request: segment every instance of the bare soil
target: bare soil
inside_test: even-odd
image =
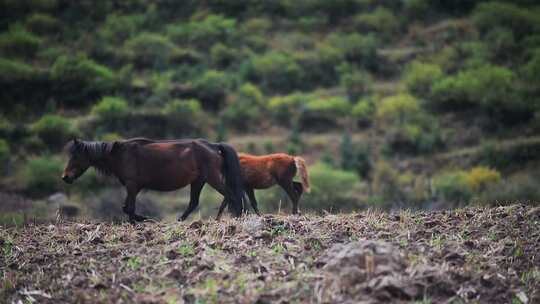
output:
[[[513,205],[499,208],[469,208],[451,211],[386,213],[375,211],[337,215],[316,216],[312,215],[298,216],[268,215],[259,218],[252,216],[236,219],[197,221],[189,223],[145,223],[136,225],[100,223],[64,223],[0,229],[0,302],[79,303],[216,303],[307,303],[312,302],[335,303],[410,303],[540,303],[540,208]]]

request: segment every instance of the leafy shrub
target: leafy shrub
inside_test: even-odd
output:
[[[208,109],[215,110],[219,109],[223,103],[225,97],[227,92],[231,85],[229,77],[223,72],[215,70],[207,70],[198,78],[193,82],[193,87],[197,95],[199,100],[201,100],[203,107]]]
[[[188,23],[172,25],[167,28],[168,35],[176,42],[183,45],[195,45],[202,49],[207,49],[216,42],[229,43],[236,33],[236,20],[232,18],[227,18],[221,15],[215,15],[211,14],[200,20],[194,20]]]
[[[326,210],[330,211],[345,210],[349,210],[354,208],[356,203],[354,196],[354,190],[360,182],[358,176],[354,173],[333,168],[326,164],[322,163],[318,163],[310,167],[310,176],[312,187],[312,193],[303,197],[300,205],[302,209],[305,208],[318,211]]]
[[[177,136],[196,133],[200,129],[202,124],[198,121],[204,120],[201,104],[198,100],[194,99],[183,100],[175,99],[166,104],[162,111],[163,115],[165,115],[168,121],[166,134]]]
[[[536,32],[540,29],[540,17],[535,9],[522,8],[512,3],[495,1],[493,2],[480,3],[474,11],[473,19],[476,24],[481,30],[486,31],[499,26],[510,28],[519,39],[528,34]]]
[[[143,24],[144,20],[144,15],[123,15],[109,14],[103,24],[99,29],[97,35],[102,39],[111,44],[115,44],[122,43],[126,40],[134,36],[141,28]]]
[[[327,115],[331,117],[342,117],[350,113],[351,105],[346,98],[338,96],[332,96],[328,97],[323,97],[315,98],[309,101],[306,108],[307,112],[313,113],[317,113],[321,115]]]
[[[486,189],[490,185],[499,183],[501,180],[501,174],[496,170],[485,167],[475,167],[470,170],[467,174],[466,182],[467,182],[469,188],[474,192],[478,192]]]
[[[341,75],[340,81],[342,86],[346,88],[349,99],[353,101],[357,100],[364,95],[369,94],[372,88],[372,79],[370,74],[364,71],[354,70],[352,72],[348,72]]]
[[[18,61],[0,58],[0,81],[10,82],[14,82],[22,80],[27,80],[33,77],[36,73],[35,69],[31,65]]]
[[[75,128],[70,120],[64,117],[58,115],[50,114],[46,114],[37,121],[31,125],[31,131],[35,133],[48,147],[52,148],[61,149],[63,146],[70,138],[78,135],[78,132]]]
[[[483,191],[477,200],[480,204],[495,205],[506,205],[515,204],[519,202],[535,205],[538,205],[540,201],[540,176],[536,173],[519,173],[506,179],[504,183],[493,183],[487,186],[485,191]]]
[[[128,40],[124,43],[124,51],[127,57],[131,60],[139,67],[149,67],[159,69],[163,69],[167,66],[176,47],[167,37],[158,34],[145,32],[147,33],[142,33]]]
[[[453,202],[464,203],[468,203],[472,197],[473,194],[467,182],[467,173],[464,171],[458,171],[454,172],[444,173],[435,177],[433,181],[433,186],[435,190],[436,194],[445,200]]]
[[[35,13],[26,18],[25,25],[28,30],[34,33],[45,35],[52,34],[57,35],[61,30],[61,24],[59,20],[49,15],[40,13]]]
[[[3,175],[5,169],[7,164],[7,162],[9,159],[10,153],[10,149],[9,145],[7,141],[3,139],[0,139],[0,175]]]
[[[33,195],[44,195],[52,193],[59,190],[61,186],[61,181],[60,177],[62,173],[63,163],[58,157],[42,156],[40,157],[32,158],[25,162],[19,172],[19,179],[27,192]]]
[[[391,203],[400,201],[404,199],[404,195],[399,184],[399,173],[387,162],[383,160],[378,160],[375,164],[373,171],[373,184],[372,182],[373,191],[387,201],[385,204],[389,204]]]
[[[405,94],[401,94],[383,98],[377,107],[376,116],[379,121],[389,123],[395,123],[399,125],[403,125],[413,120],[421,112],[421,108],[419,103],[417,99],[411,95]]]
[[[516,55],[516,51],[518,46],[513,33],[510,29],[499,27],[490,30],[485,36],[485,40],[489,46],[489,49],[495,59],[499,61],[504,61],[513,59]]]
[[[7,32],[0,34],[0,54],[7,56],[26,57],[32,57],[36,53],[39,48],[41,43],[41,39],[33,34],[19,27],[14,27]]]
[[[526,78],[531,84],[535,84],[536,88],[540,88],[540,48],[533,50],[532,55],[528,61],[524,66],[522,70],[523,70],[523,73]]]
[[[368,126],[372,123],[373,119],[376,109],[374,98],[370,96],[371,97],[366,97],[362,98],[353,106],[352,111],[352,116],[357,120],[357,124],[364,127]]]
[[[301,113],[311,98],[311,95],[308,94],[298,93],[288,95],[284,96],[277,96],[270,99],[269,104],[269,109],[274,119],[278,121],[278,123],[290,126],[292,120],[300,118]]]
[[[124,117],[129,111],[128,103],[122,98],[118,97],[106,96],[97,103],[92,107],[92,114],[96,115],[105,122],[112,123],[116,120]]]
[[[239,55],[240,55],[238,50],[229,47],[221,43],[215,43],[210,50],[210,56],[213,64],[218,67],[227,67],[231,64],[238,59]]]
[[[420,106],[419,101],[413,96],[406,94],[401,94],[384,98],[381,102],[377,104],[376,117],[378,127],[385,132],[386,148],[391,149],[387,152],[426,153],[432,152],[437,148],[442,146],[442,140],[438,122],[434,117],[424,112]]]
[[[329,34],[327,43],[334,46],[340,50],[348,61],[357,64],[361,67],[374,71],[377,71],[377,50],[379,43],[373,34],[369,34],[364,36],[356,33],[349,34],[337,33]]]
[[[251,61],[251,78],[259,83],[267,90],[273,92],[280,92],[284,93],[289,92],[299,87],[304,74],[301,68],[293,58],[293,57],[286,53],[277,51],[271,51],[261,56],[255,56]]]
[[[379,5],[373,12],[369,13],[363,13],[358,15],[354,17],[353,21],[355,26],[360,32],[371,31],[378,33],[382,35],[387,39],[389,39],[393,33],[397,32],[399,28],[398,18],[389,10]]]
[[[259,88],[252,84],[247,83],[241,86],[236,94],[232,98],[229,105],[226,108],[224,112],[224,117],[227,122],[239,129],[247,129],[251,131],[259,126],[264,111],[266,106],[264,97]]]
[[[429,97],[429,96],[433,83],[437,81],[443,77],[443,71],[438,65],[418,62],[419,61],[415,61],[408,66],[404,75],[404,82],[407,87],[408,91],[415,95],[423,97]]]
[[[87,102],[101,96],[111,90],[116,84],[116,78],[114,72],[108,68],[95,62],[83,55],[78,55],[74,56],[59,56],[51,68],[51,79],[56,82],[56,90],[63,103],[73,106],[79,106],[83,105]]]
[[[458,110],[465,108],[477,107],[491,112],[520,110],[521,105],[515,98],[515,75],[511,70],[501,67],[485,65],[481,67],[460,72],[456,75],[443,78],[433,84],[432,89],[433,98],[430,101],[430,106],[436,109]]]
[[[163,114],[185,119],[190,118],[201,113],[202,111],[201,105],[199,101],[194,99],[184,100],[175,99],[170,102],[164,107]]]
[[[305,107],[300,117],[300,122],[302,129],[309,129],[313,131],[325,131],[331,128],[337,127],[340,121],[340,118],[342,118],[349,114],[352,106],[345,97],[339,96],[320,96],[312,95]]]

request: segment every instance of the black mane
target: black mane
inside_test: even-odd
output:
[[[76,155],[81,154],[87,157],[93,167],[100,173],[104,175],[111,175],[111,172],[105,161],[105,157],[111,153],[112,147],[115,144],[111,142],[95,141],[82,141],[78,140],[72,142],[69,147],[68,150],[71,157]]]

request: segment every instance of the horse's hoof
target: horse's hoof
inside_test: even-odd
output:
[[[130,222],[134,223],[149,220],[149,218],[139,215],[135,214],[130,216]]]

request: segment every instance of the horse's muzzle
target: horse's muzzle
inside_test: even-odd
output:
[[[67,175],[62,175],[62,179],[65,183],[70,184],[74,183],[73,182],[73,179]]]

